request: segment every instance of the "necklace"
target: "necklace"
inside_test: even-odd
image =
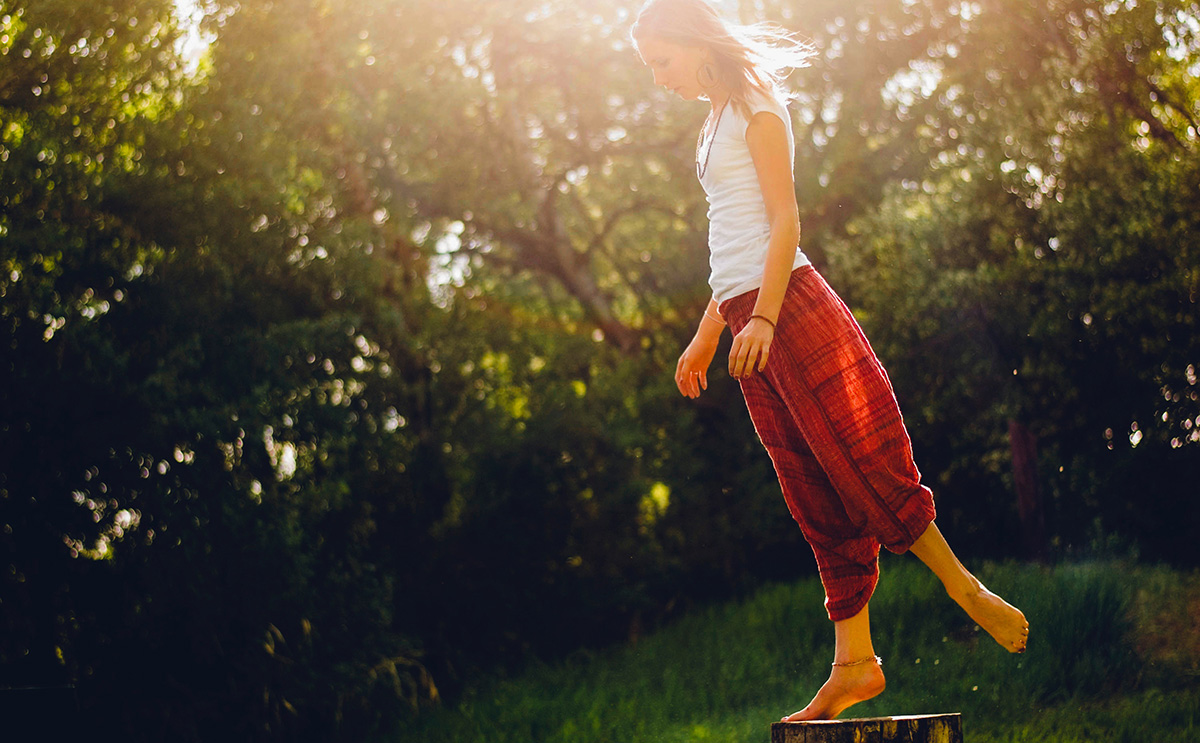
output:
[[[703,165],[700,160],[700,150],[703,143],[704,131],[703,127],[698,137],[696,149],[697,153],[696,164],[698,179],[702,180],[707,168],[715,136],[725,109],[728,105],[728,98],[719,111],[709,137],[708,146],[704,156]]]

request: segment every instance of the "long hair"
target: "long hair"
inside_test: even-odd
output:
[[[792,70],[807,66],[815,51],[814,46],[778,25],[764,22],[745,25],[726,20],[704,0],[648,0],[639,13],[629,33],[636,47],[639,38],[657,38],[683,46],[707,48],[711,51],[718,79],[730,92],[730,101],[739,113],[748,118],[750,111],[745,101],[753,89],[787,102],[795,97],[786,87],[786,79]]]

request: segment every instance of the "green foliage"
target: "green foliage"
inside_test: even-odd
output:
[[[1183,741],[1195,733],[1200,699],[1194,691],[1138,684],[1148,659],[1136,656],[1132,608],[1135,601],[1152,616],[1165,598],[1184,589],[1188,576],[1111,562],[1063,566],[1052,571],[1008,565],[979,571],[986,583],[1021,605],[1030,619],[1033,639],[1028,654],[1016,657],[1001,650],[948,599],[929,572],[909,558],[889,558],[871,611],[877,650],[884,658],[889,687],[881,696],[855,707],[858,716],[959,711],[971,738],[986,741],[1080,741],[1137,731],[1156,740]],[[512,679],[499,679],[398,734],[382,738],[391,741],[567,741],[580,739],[629,741],[744,740],[765,737],[769,723],[804,703],[826,677],[833,633],[821,609],[822,592],[816,579],[764,589],[748,600],[697,611],[633,646],[536,667]],[[1149,588],[1135,599],[1137,586]]]
[[[197,61],[179,57],[184,27],[169,0],[0,1],[0,684],[78,683],[87,714],[104,714],[131,737],[359,739],[406,723],[445,694],[455,698],[491,669],[638,638],[687,609],[812,570],[732,382],[719,372],[696,404],[679,399],[670,372],[705,303],[705,223],[690,150],[701,115],[653,91],[626,38],[633,3],[290,0],[198,3],[208,44]],[[1064,554],[1106,535],[1153,557],[1194,563],[1192,484],[1197,476],[1197,142],[1196,3],[869,3],[764,3],[754,9],[812,36],[823,58],[796,76],[797,187],[808,250],[856,309],[896,383],[923,469],[936,481],[943,525],[968,552],[1012,555],[1016,528],[1005,424],[1020,419],[1038,435],[1051,534]],[[730,652],[715,664],[697,658],[694,675],[713,679],[692,701],[759,705],[743,682],[764,672]],[[883,592],[897,635],[936,644],[925,615]],[[1070,686],[1060,665],[1042,667],[1030,698],[1104,691]],[[1121,596],[1088,578],[1078,610],[1113,611]],[[650,690],[673,650],[654,671],[630,665],[621,682]],[[748,729],[746,714],[685,735]],[[796,656],[786,661],[815,673],[825,660]],[[790,622],[782,597],[763,622]],[[1125,656],[1088,656],[1102,668],[1121,668]]]
[[[896,184],[876,213],[848,224],[849,234],[831,246],[833,281],[845,290],[891,374],[910,419],[919,459],[932,462],[945,493],[943,514],[987,541],[984,524],[1012,521],[1005,420],[1016,419],[1030,426],[1041,439],[1043,483],[1052,501],[1051,530],[1063,544],[1080,544],[1092,520],[1101,516],[1107,528],[1134,534],[1159,558],[1184,559],[1191,547],[1151,525],[1129,497],[1130,489],[1161,493],[1160,508],[1191,514],[1195,504],[1185,494],[1197,466],[1195,422],[1200,413],[1195,383],[1196,253],[1194,242],[1200,177],[1195,155],[1167,143],[1130,144],[1125,134],[1100,127],[1069,137],[1061,135],[1088,105],[1075,99],[1061,118],[1043,122],[1024,135],[1053,143],[1041,162],[1039,179],[1010,180],[1003,173],[1020,169],[988,140],[961,145],[977,156],[933,172],[925,181]],[[1085,116],[1100,118],[1101,100]]]

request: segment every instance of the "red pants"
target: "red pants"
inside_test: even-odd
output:
[[[825,606],[831,621],[851,618],[865,608],[877,583],[879,545],[898,553],[906,551],[936,517],[931,491],[921,485],[909,439],[888,377],[848,308],[814,269],[806,266],[792,272],[765,369],[739,381],[753,424],[774,465],[787,505],[813,550],[826,595]],[[752,313],[758,291],[753,291],[722,302],[719,310],[735,334],[742,329]]]

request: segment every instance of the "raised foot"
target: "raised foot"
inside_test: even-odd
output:
[[[829,678],[809,704],[804,709],[782,718],[783,722],[793,722],[834,719],[843,711],[853,705],[874,697],[881,693],[885,687],[885,679],[881,666],[874,662],[845,667],[834,666]]]
[[[955,597],[956,601],[976,623],[991,635],[999,644],[1010,652],[1021,653],[1026,650],[1029,631],[1029,625],[1023,613],[980,584],[978,590],[961,597]]]

